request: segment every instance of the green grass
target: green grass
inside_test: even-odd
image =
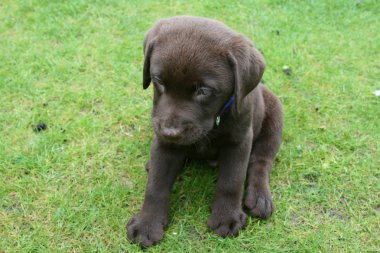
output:
[[[263,221],[250,218],[246,229],[236,238],[223,239],[208,231],[206,223],[212,198],[216,172],[202,164],[190,164],[175,185],[172,199],[171,222],[163,242],[147,251],[150,252],[380,252],[380,99],[371,93],[380,88],[380,4],[377,0],[305,1],[201,1],[197,2],[183,1],[19,1],[3,0],[0,7],[0,252],[134,252],[140,249],[126,240],[125,225],[130,217],[140,209],[147,177],[144,168],[152,136],[150,117],[152,89],[142,91],[142,42],[145,32],[157,19],[182,14],[204,16],[220,20],[251,38],[263,53],[268,65],[264,78],[266,85],[280,97],[284,105],[285,118],[284,141],[271,176],[271,184],[276,210],[270,219]],[[37,133],[32,128],[41,121],[48,125],[48,130]],[[291,66],[292,76],[285,75],[282,70],[283,65]]]

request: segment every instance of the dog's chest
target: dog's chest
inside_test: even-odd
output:
[[[190,147],[186,150],[186,155],[191,158],[200,159],[216,159],[218,153],[218,149],[214,142],[208,139],[205,139],[198,142]]]

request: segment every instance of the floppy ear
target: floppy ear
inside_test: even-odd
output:
[[[150,70],[150,61],[151,55],[153,51],[154,45],[154,40],[151,39],[151,30],[146,36],[144,40],[144,57],[143,76],[143,88],[146,89],[149,87],[151,81]]]
[[[249,40],[242,36],[239,36],[233,43],[231,48],[228,53],[228,59],[233,71],[234,76],[235,94],[238,112],[240,111],[240,107],[244,98],[257,86],[261,79],[264,72],[265,66],[265,62],[261,54],[254,46]]]

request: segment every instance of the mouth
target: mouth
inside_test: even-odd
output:
[[[163,135],[159,133],[158,134],[156,133],[159,139],[164,142],[167,143],[179,145],[184,146],[191,145],[199,141],[202,137],[202,135],[189,135],[177,137],[170,137]]]

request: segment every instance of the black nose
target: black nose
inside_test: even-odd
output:
[[[162,127],[161,133],[164,138],[171,139],[176,139],[180,138],[180,137],[183,132],[184,131],[180,128],[170,127],[164,127],[163,129]]]

